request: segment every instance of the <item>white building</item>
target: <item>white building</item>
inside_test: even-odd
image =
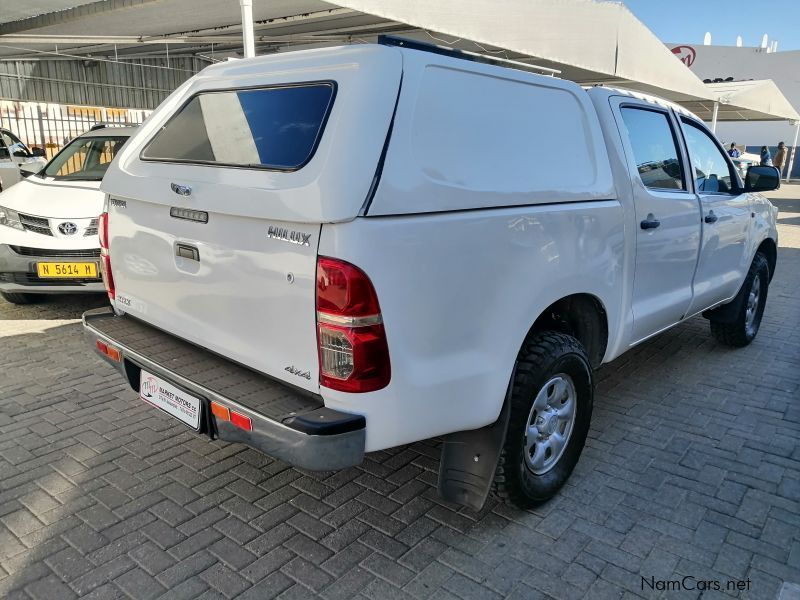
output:
[[[713,81],[730,79],[737,80],[754,80],[772,79],[796,110],[800,113],[800,50],[768,52],[768,48],[667,43],[667,45],[700,79]],[[776,146],[779,141],[784,141],[789,147],[794,143],[795,127],[788,121],[770,122],[719,122],[716,132],[721,141],[736,143],[741,146]]]

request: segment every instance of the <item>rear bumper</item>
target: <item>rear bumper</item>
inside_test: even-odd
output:
[[[95,348],[98,340],[119,350],[122,358],[116,362],[98,351],[99,355],[120,371],[138,394],[140,371],[144,369],[200,398],[203,404],[200,433],[227,441],[242,443],[297,467],[319,471],[337,470],[359,464],[363,461],[366,433],[364,417],[327,409],[320,398],[302,393],[279,382],[245,368],[128,316],[116,316],[110,307],[84,312],[83,319],[84,330]],[[217,419],[208,408],[211,400],[251,418],[252,431],[245,431],[228,422]]]
[[[36,275],[36,262],[98,262],[98,259],[90,257],[81,258],[58,256],[58,250],[53,250],[53,256],[30,256],[18,254],[6,244],[0,244],[0,291],[10,293],[41,293],[45,294],[106,292],[102,280],[51,280],[41,279]]]

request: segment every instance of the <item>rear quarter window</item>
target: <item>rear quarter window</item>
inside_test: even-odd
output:
[[[141,153],[142,160],[169,162],[179,162],[277,170],[297,170],[313,157],[335,97],[335,85],[332,81],[299,85],[240,90],[202,92],[192,97],[156,134]]]

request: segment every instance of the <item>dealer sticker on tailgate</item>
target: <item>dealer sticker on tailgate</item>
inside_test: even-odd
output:
[[[141,369],[140,380],[140,397],[147,402],[161,409],[195,429],[199,429],[201,400],[188,394],[169,383]]]

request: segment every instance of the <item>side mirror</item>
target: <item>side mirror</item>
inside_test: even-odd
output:
[[[45,149],[35,146],[32,149],[32,156],[35,157],[46,157]]]
[[[745,178],[745,192],[760,192],[776,190],[780,187],[780,173],[777,167],[771,166],[750,166],[747,171]]]

